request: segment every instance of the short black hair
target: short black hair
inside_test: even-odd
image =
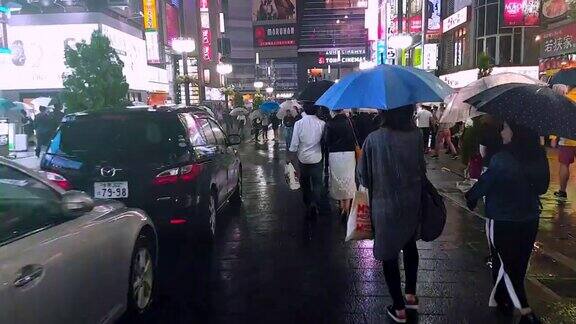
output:
[[[410,131],[416,127],[413,116],[414,116],[415,106],[413,105],[408,105],[389,110],[384,110],[380,111],[381,127],[388,128],[393,130],[406,131]]]
[[[316,114],[318,110],[318,106],[314,105],[314,102],[309,101],[305,101],[303,106],[304,112],[308,115],[316,115]]]

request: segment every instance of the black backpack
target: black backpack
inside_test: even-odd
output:
[[[446,216],[447,214],[445,205],[442,197],[434,186],[424,174],[422,181],[421,206],[420,240],[421,239],[427,243],[436,239],[441,235],[446,223]]]

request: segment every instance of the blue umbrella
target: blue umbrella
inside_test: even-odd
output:
[[[316,105],[325,106],[332,110],[360,108],[370,108],[384,110],[388,110],[412,104],[424,102],[442,102],[446,96],[452,93],[453,89],[431,73],[418,69],[396,65],[381,65],[372,69],[352,73],[344,78],[329,89],[316,101]]]
[[[261,111],[267,114],[274,112],[278,110],[279,110],[280,106],[277,102],[271,101],[266,101],[261,104],[259,108]]]

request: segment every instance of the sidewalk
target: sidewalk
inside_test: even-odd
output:
[[[576,309],[576,213],[575,209],[576,195],[576,166],[571,168],[572,177],[568,186],[569,198],[566,203],[558,203],[552,193],[558,189],[558,167],[556,151],[551,149],[548,153],[550,166],[551,178],[550,188],[542,198],[543,210],[540,220],[539,232],[528,274],[527,287],[534,308],[551,323],[576,323],[575,315]],[[463,180],[455,175],[441,170],[442,167],[446,167],[458,173],[463,173],[464,166],[458,161],[453,161],[445,156],[437,160],[429,159],[429,168],[437,173],[442,173],[439,180],[435,181],[444,196],[452,203],[465,208],[466,204],[462,193],[456,187],[456,182]],[[478,217],[483,217],[480,212],[467,212]],[[479,229],[484,232],[483,228]]]
[[[27,168],[34,170],[39,170],[40,168],[40,158],[36,158],[34,151],[28,151],[24,152],[10,152],[10,156],[8,158],[13,161]]]

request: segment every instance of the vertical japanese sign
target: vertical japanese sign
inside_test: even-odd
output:
[[[6,7],[2,7],[0,6],[0,19],[0,54],[10,53],[7,37],[6,23],[10,12],[8,8]]]
[[[146,49],[147,59],[148,63],[160,63],[160,50],[158,30],[158,19],[157,4],[156,0],[143,0],[142,4],[143,12],[143,21],[145,32]]]
[[[201,26],[201,54],[203,61],[210,62],[212,59],[212,48],[211,44],[212,42],[212,38],[210,26],[209,1],[207,0],[199,0],[198,5],[199,3]]]
[[[427,34],[439,34],[442,32],[441,15],[441,0],[426,0],[427,6],[426,12],[427,22]]]

